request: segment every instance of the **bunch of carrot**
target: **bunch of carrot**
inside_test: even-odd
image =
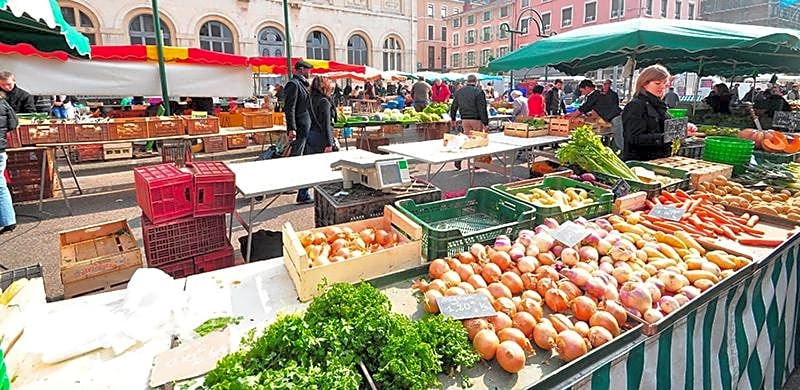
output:
[[[674,192],[662,191],[661,195],[651,200],[646,201],[647,210],[639,215],[641,219],[638,223],[651,229],[671,234],[677,231],[684,231],[696,237],[718,238],[723,237],[736,241],[743,245],[753,246],[778,247],[783,241],[764,238],[765,232],[754,228],[759,221],[758,215],[751,215],[746,214],[739,216],[712,203],[704,193],[689,194],[679,189]],[[647,214],[657,205],[667,205],[683,209],[685,212],[679,221],[674,221]]]

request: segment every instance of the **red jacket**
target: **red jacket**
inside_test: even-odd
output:
[[[433,102],[445,102],[449,100],[451,95],[450,91],[448,86],[441,82],[438,86],[434,84],[432,87],[432,96],[431,98]]]

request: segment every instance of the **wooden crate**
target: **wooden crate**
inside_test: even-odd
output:
[[[470,137],[460,149],[478,148],[477,147],[487,146],[489,142],[487,133],[474,131],[470,135]],[[446,147],[449,142],[457,137],[457,135],[449,134],[444,134],[444,144]]]
[[[148,135],[148,129],[147,118],[115,118],[108,123],[108,139],[113,141],[120,140],[147,139]]]
[[[248,138],[246,134],[239,134],[235,135],[231,135],[226,137],[227,141],[227,148],[230,149],[246,148],[248,145]]]
[[[273,113],[273,125],[285,125],[285,114],[282,112],[277,112]]]
[[[227,151],[227,141],[225,136],[215,136],[213,137],[203,137],[202,140],[203,151],[206,153],[215,153]]]
[[[692,188],[695,190],[700,183],[710,181],[716,177],[721,175],[730,178],[733,172],[733,166],[725,164],[710,162],[679,156],[675,156],[649,161],[650,163],[672,168],[688,171]]]
[[[317,295],[317,286],[325,280],[329,283],[340,282],[355,282],[406,269],[421,265],[423,261],[421,257],[421,244],[422,228],[390,205],[384,208],[384,215],[381,217],[335,225],[339,227],[349,227],[357,232],[367,228],[378,228],[394,232],[399,240],[397,246],[359,257],[312,268],[309,267],[309,259],[299,239],[299,235],[289,222],[284,223],[282,231],[284,262],[301,301],[307,301]],[[307,232],[324,232],[326,228],[316,228]],[[408,234],[411,239],[404,236],[402,232]]]
[[[149,138],[179,136],[185,134],[185,127],[186,125],[182,117],[155,117],[147,118],[147,130]]]
[[[548,135],[549,133],[549,128],[537,128],[531,127],[526,123],[518,123],[510,122],[504,124],[504,134],[508,136],[525,138],[529,138]]]
[[[546,119],[548,122],[548,131],[549,135],[557,136],[561,136],[568,137],[571,132],[571,123],[569,118],[550,117]]]
[[[219,119],[219,124],[221,128],[234,127],[243,127],[243,116],[241,112],[220,112],[217,116]]]
[[[16,130],[9,131],[5,134],[7,134],[7,149],[18,148],[22,146],[20,138],[20,132],[18,129]]]
[[[244,112],[241,114],[243,117],[243,126],[246,130],[247,129],[273,128],[273,113],[266,111],[259,111],[257,112]]]
[[[103,159],[107,160],[128,159],[133,157],[133,147],[132,143],[114,143],[110,144],[103,144]]]
[[[64,122],[52,120],[46,123],[30,124],[20,125],[18,129],[21,145],[34,145],[48,143],[56,143],[67,142]]]
[[[104,151],[103,144],[90,144],[88,145],[76,145],[74,150],[75,160],[77,162],[102,161],[104,157]]]
[[[196,135],[215,134],[219,133],[219,118],[213,116],[209,116],[206,118],[192,118],[184,115],[183,118],[186,123],[186,131],[188,135]]]
[[[141,251],[127,221],[124,219],[58,233],[61,259],[60,268],[60,276],[65,288],[65,296],[69,297],[99,290],[104,291],[127,281],[135,270],[144,266]]]
[[[385,134],[402,134],[404,130],[403,125],[399,124],[384,124],[386,125],[381,125],[381,131]]]
[[[66,142],[95,142],[108,140],[108,124],[103,122],[89,123],[80,123],[68,122],[64,124],[66,132]]]

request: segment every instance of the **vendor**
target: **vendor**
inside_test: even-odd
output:
[[[731,114],[730,108],[730,104],[732,100],[732,95],[727,85],[723,83],[715,84],[710,94],[703,101],[708,104],[715,113]]]
[[[623,144],[622,157],[624,161],[633,160],[646,161],[670,156],[671,142],[664,142],[664,131],[665,121],[668,117],[666,104],[662,101],[670,75],[669,71],[661,65],[652,65],[641,71],[637,79],[636,86],[637,95],[627,104],[622,112],[623,132]]]
[[[567,115],[573,117],[583,115],[589,116],[596,115],[612,125],[614,144],[616,148],[621,150],[624,146],[623,139],[623,131],[622,120],[620,115],[622,111],[619,106],[618,95],[610,89],[611,83],[610,79],[606,81],[607,85],[606,94],[595,90],[595,85],[590,79],[584,79],[579,83],[578,88],[582,95],[585,99],[583,104],[574,112]]]
[[[36,109],[33,96],[29,93],[19,87],[16,83],[15,77],[13,73],[6,71],[0,71],[0,91],[4,93],[6,101],[16,114],[25,113],[32,113],[36,112]]]

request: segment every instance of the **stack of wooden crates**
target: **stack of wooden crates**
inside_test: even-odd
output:
[[[233,212],[235,205],[235,176],[223,162],[217,161],[187,162],[185,168],[180,169],[173,164],[161,164],[134,168],[138,204],[142,211],[142,233],[148,267],[156,267],[176,278],[232,266],[235,258],[233,249],[227,237],[225,214]]]

